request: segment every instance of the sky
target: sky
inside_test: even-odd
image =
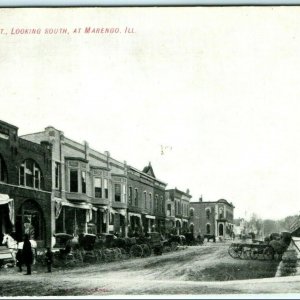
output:
[[[0,10],[0,30],[4,28],[4,34],[0,34],[0,76],[1,80],[0,99],[0,119],[18,126],[20,135],[40,131],[50,125],[64,132],[66,136],[79,142],[87,141],[91,147],[102,152],[108,150],[114,158],[141,169],[151,161],[156,177],[167,183],[169,188],[189,189],[195,202],[202,195],[204,201],[216,201],[222,197],[235,205],[235,217],[249,217],[254,213],[263,218],[281,218],[299,213],[300,145],[299,141],[300,89],[299,81],[300,59],[300,7],[250,7],[211,8],[158,8],[80,9]],[[95,34],[73,33],[75,28],[110,27],[117,28],[123,33],[112,34]],[[10,34],[26,28],[41,28],[42,34]],[[67,28],[68,34],[44,34],[46,28]],[[126,26],[135,32],[128,35],[123,32]]]

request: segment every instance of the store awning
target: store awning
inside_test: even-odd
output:
[[[175,222],[179,221],[180,223],[181,224],[182,224],[182,220],[178,218],[175,218]]]
[[[9,198],[10,197],[6,194],[0,194],[0,205],[8,204],[9,203],[13,201],[13,199]]]
[[[116,209],[117,213],[123,216],[126,216],[126,209]]]
[[[92,204],[86,203],[81,204],[79,203],[72,203],[66,200],[59,198],[54,198],[56,203],[60,203],[63,206],[71,207],[75,208],[84,209],[91,209],[93,208]]]
[[[145,215],[145,218],[151,219],[155,219],[157,217],[150,215]]]
[[[104,212],[108,210],[108,207],[106,206],[100,206],[102,207],[98,207],[99,211]]]
[[[128,215],[129,217],[134,216],[141,218],[141,214],[129,212]]]

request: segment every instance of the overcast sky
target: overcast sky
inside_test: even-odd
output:
[[[109,150],[113,157],[141,169],[151,161],[157,177],[167,183],[169,188],[190,189],[194,202],[203,194],[203,201],[215,201],[223,197],[236,206],[235,217],[248,217],[254,212],[264,218],[279,218],[299,213],[300,145],[299,141],[300,117],[300,8],[218,8],[104,9],[29,11],[0,11],[0,29],[4,28],[8,34],[0,36],[1,119],[19,127],[19,134],[42,131],[46,126],[51,125],[63,131],[66,136],[80,142],[87,140],[92,148],[102,151]],[[128,35],[72,34],[74,28],[97,27],[131,27],[137,33]],[[68,28],[70,35],[10,35],[11,27],[18,28]],[[165,150],[162,156],[161,145]]]

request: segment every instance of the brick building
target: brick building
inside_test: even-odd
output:
[[[127,183],[126,164],[113,159],[108,152],[102,153],[90,148],[87,142],[79,143],[64,136],[63,132],[52,127],[48,127],[42,132],[29,134],[22,137],[36,143],[46,141],[52,145],[52,209],[52,232],[65,232],[70,234],[89,233],[117,232],[121,235],[126,235],[127,211]]]
[[[28,141],[18,136],[18,128],[0,120],[0,238],[2,243],[3,234],[6,233],[12,234],[18,241],[22,240],[25,233],[29,234],[31,238],[36,240],[39,246],[45,247],[51,244],[51,186],[52,182],[51,171],[51,145],[43,140],[39,144]]]
[[[189,191],[184,192],[176,188],[174,189],[169,189],[165,191],[166,199],[166,225],[167,233],[180,234],[184,233],[189,231],[188,225],[189,219],[189,214],[190,200],[192,197]]]
[[[196,237],[198,234],[207,235],[214,235],[217,237],[227,238],[231,238],[232,236],[234,225],[234,208],[233,204],[224,199],[219,200],[214,202],[204,202],[201,197],[198,202],[190,202],[189,223],[190,230],[192,231]]]
[[[127,173],[128,177],[128,209],[129,229],[130,233],[137,231],[150,232],[155,230],[161,232],[165,231],[164,230],[165,200],[164,195],[166,184],[156,178],[151,163],[141,171],[129,165]]]

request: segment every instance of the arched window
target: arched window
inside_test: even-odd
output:
[[[206,208],[206,215],[207,219],[210,219],[211,212],[210,208]]]
[[[7,182],[7,168],[5,163],[4,160],[0,154],[0,182]]]
[[[190,217],[193,217],[194,215],[194,208],[190,208]]]
[[[37,189],[41,189],[41,178],[42,178],[40,169],[36,162],[30,159],[24,161],[21,165],[19,169],[19,183],[20,185]]]
[[[211,226],[212,225],[208,224],[206,226],[206,233],[209,234],[210,234]]]

